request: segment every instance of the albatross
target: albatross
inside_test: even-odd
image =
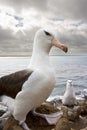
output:
[[[64,96],[62,102],[64,105],[68,106],[72,106],[77,105],[77,102],[74,90],[73,89],[73,85],[72,80],[67,80],[66,86],[66,90],[64,94]]]
[[[2,115],[1,119],[5,117],[10,114],[14,115],[13,116],[25,130],[30,130],[25,122],[27,114],[33,109],[39,106],[48,98],[52,91],[54,87],[55,83],[55,76],[54,67],[50,64],[49,57],[49,53],[52,47],[55,46],[59,48],[65,52],[65,54],[68,50],[68,47],[65,45],[56,40],[56,39],[53,34],[43,29],[39,29],[36,33],[34,40],[34,43],[32,56],[30,62],[30,63],[27,69],[23,70],[7,75],[0,78],[0,100],[3,102],[1,103],[5,105],[8,107],[8,111],[3,115]]]

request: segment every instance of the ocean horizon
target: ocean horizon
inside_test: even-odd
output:
[[[67,55],[69,56],[50,56],[50,59],[51,63],[55,69],[56,75],[56,81],[54,89],[51,95],[52,96],[63,96],[66,86],[66,81],[70,79],[71,80],[73,81],[73,87],[76,94],[80,93],[83,89],[87,88],[87,55],[72,55],[74,56]],[[0,57],[0,77],[14,72],[17,71],[24,69],[26,69],[27,68],[30,61],[30,57]]]

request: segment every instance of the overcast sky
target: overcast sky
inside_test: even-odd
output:
[[[69,46],[69,50],[68,54],[72,55],[75,54],[87,54],[87,0],[0,0],[0,55],[30,55],[32,51],[33,41],[35,34],[38,29],[42,27],[43,28],[52,29],[54,33],[55,31],[56,36],[59,40]],[[53,48],[51,52],[51,54],[61,54],[63,55],[64,53],[58,49],[54,48]]]

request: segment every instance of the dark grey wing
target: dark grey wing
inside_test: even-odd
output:
[[[14,98],[15,98],[15,97],[19,91],[21,91],[22,86],[23,84],[29,77],[32,73],[34,71],[30,70],[26,69],[27,70],[23,70],[7,75],[0,78],[0,97],[2,95],[6,95],[11,97]]]

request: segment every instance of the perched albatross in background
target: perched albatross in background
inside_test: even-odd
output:
[[[39,106],[40,105],[48,98],[52,91],[54,87],[55,82],[55,78],[54,67],[52,66],[51,65],[49,61],[49,53],[52,46],[55,46],[59,48],[65,52],[69,51],[68,50],[67,46],[66,46],[58,41],[54,38],[53,34],[50,33],[42,29],[38,30],[35,36],[34,41],[33,53],[31,59],[28,69],[16,72],[5,76],[0,78],[0,95],[2,102],[3,103],[9,107],[10,112],[17,121],[19,121],[19,123],[24,129],[28,130],[28,129],[25,123],[26,117],[26,116],[30,110]],[[11,103],[8,102],[10,101]],[[7,100],[6,98],[7,96]]]
[[[72,80],[67,80],[66,89],[65,94],[64,92],[64,96],[62,102],[64,105],[69,106],[77,105],[77,103],[74,90],[73,91],[73,87]]]

